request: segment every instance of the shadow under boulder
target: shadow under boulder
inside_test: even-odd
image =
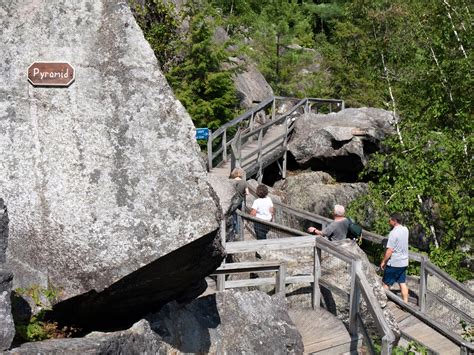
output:
[[[186,302],[195,298],[203,292],[207,286],[204,278],[215,270],[221,263],[226,253],[221,244],[219,234],[217,230],[168,254],[126,276],[101,292],[91,291],[56,304],[51,312],[47,313],[46,318],[64,325],[74,325],[87,331],[94,330],[105,330],[121,328],[129,326],[148,313],[159,310],[164,304],[173,300],[180,302]]]

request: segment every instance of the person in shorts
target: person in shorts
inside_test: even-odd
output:
[[[384,257],[379,267],[384,271],[383,279],[382,280],[384,288],[389,289],[395,283],[399,284],[402,297],[405,303],[408,303],[408,297],[409,291],[406,282],[406,272],[408,265],[408,241],[409,233],[408,228],[401,224],[401,217],[399,213],[394,213],[390,216],[389,223],[392,228],[391,232],[389,233],[388,240]]]

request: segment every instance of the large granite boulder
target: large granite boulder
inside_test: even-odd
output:
[[[175,302],[165,305],[159,313],[149,315],[146,320],[141,320],[125,331],[107,333],[93,332],[83,338],[50,340],[33,343],[27,343],[18,348],[13,349],[7,354],[53,354],[66,352],[70,354],[104,354],[185,353],[229,353],[282,354],[303,352],[302,338],[287,312],[284,298],[276,296],[272,297],[257,291],[244,293],[231,291],[227,291],[199,298],[186,305],[180,305]]]
[[[305,168],[310,167],[314,170],[324,170],[335,174],[355,176],[367,163],[368,155],[380,149],[380,142],[388,135],[393,133],[393,113],[385,110],[372,108],[360,108],[358,109],[346,109],[336,113],[324,114],[307,114],[300,117],[296,122],[294,132],[289,143],[288,148],[298,165]]]
[[[221,216],[217,206],[217,198],[207,182],[206,171],[194,138],[194,127],[188,114],[173,94],[160,70],[153,52],[136,23],[126,1],[118,0],[52,2],[45,0],[30,2],[14,0],[0,7],[1,43],[0,66],[0,168],[0,190],[9,210],[10,228],[6,261],[15,272],[14,287],[28,287],[33,284],[59,290],[59,299],[64,300],[84,293],[104,291],[113,284],[119,284],[122,304],[133,308],[136,290],[140,290],[140,301],[145,303],[161,301],[153,297],[148,301],[147,290],[161,290],[163,303],[178,296],[192,285],[198,283],[219,264],[224,255],[217,233]],[[34,87],[27,81],[27,68],[35,61],[68,61],[75,69],[76,81],[66,88]],[[157,259],[177,250],[183,259],[169,258],[165,269]]]
[[[4,350],[9,348],[12,342],[15,335],[15,327],[13,318],[11,310],[11,302],[10,298],[11,292],[13,275],[10,271],[0,268],[0,351]]]
[[[82,338],[53,339],[43,341],[26,343],[5,353],[6,354],[75,354],[79,355],[86,354],[163,354],[176,353],[176,350],[162,340],[150,327],[149,323],[145,320],[141,320],[127,330],[107,333],[99,332],[94,332]]]
[[[236,72],[233,76],[233,80],[237,93],[237,95],[240,101],[240,105],[242,108],[249,109],[256,105],[259,102],[274,95],[273,90],[272,89],[254,63],[249,58],[243,57],[234,57],[230,59],[232,64],[230,67],[236,68]]]
[[[340,204],[346,206],[353,200],[367,191],[367,183],[337,183],[328,173],[322,172],[304,172],[296,175],[290,175],[284,180],[279,181],[274,185],[274,189],[281,191],[284,203],[313,213],[330,217],[335,204]]]
[[[184,353],[227,353],[274,354],[303,353],[303,347],[302,338],[288,314],[284,298],[280,296],[271,297],[264,293],[257,291],[246,292],[234,291],[226,291],[200,298],[183,307],[173,303],[167,305],[156,315],[151,318],[151,326],[166,342]]]
[[[0,198],[0,265],[4,264],[6,260],[6,251],[8,243],[8,231],[9,233],[8,224],[9,222],[7,208],[4,203],[4,199]]]

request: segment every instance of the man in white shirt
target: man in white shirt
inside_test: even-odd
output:
[[[401,224],[401,217],[399,213],[395,213],[390,216],[389,223],[391,225],[392,229],[389,235],[385,254],[380,266],[384,273],[383,280],[382,280],[384,288],[388,289],[396,282],[400,285],[400,289],[402,297],[405,303],[408,303],[408,297],[409,291],[406,282],[406,272],[408,265],[408,243],[409,233],[408,228]]]

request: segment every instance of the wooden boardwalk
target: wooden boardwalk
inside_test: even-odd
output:
[[[262,139],[262,143],[261,144],[263,148],[261,154],[261,159],[263,162],[263,167],[265,167],[282,157],[286,147],[283,146],[285,137],[279,137],[285,134],[285,127],[282,125],[274,125],[269,127]],[[259,147],[257,141],[253,140],[248,142],[242,146],[241,155],[242,153],[242,160],[241,165],[246,171],[248,176],[254,175],[258,171],[259,165],[257,161]],[[230,155],[227,161],[218,167],[211,168],[210,174],[228,178],[230,174]]]
[[[360,345],[357,339],[352,339],[341,320],[322,308],[317,309],[290,309],[288,313],[302,336],[304,345],[304,353],[328,354],[357,354],[357,350]]]
[[[455,344],[409,313],[403,310],[393,302],[389,302],[388,306],[394,315],[397,321],[404,338],[415,341],[425,347],[432,352],[444,355],[459,354],[461,349]],[[407,340],[402,339],[399,344],[403,346],[407,344]]]

